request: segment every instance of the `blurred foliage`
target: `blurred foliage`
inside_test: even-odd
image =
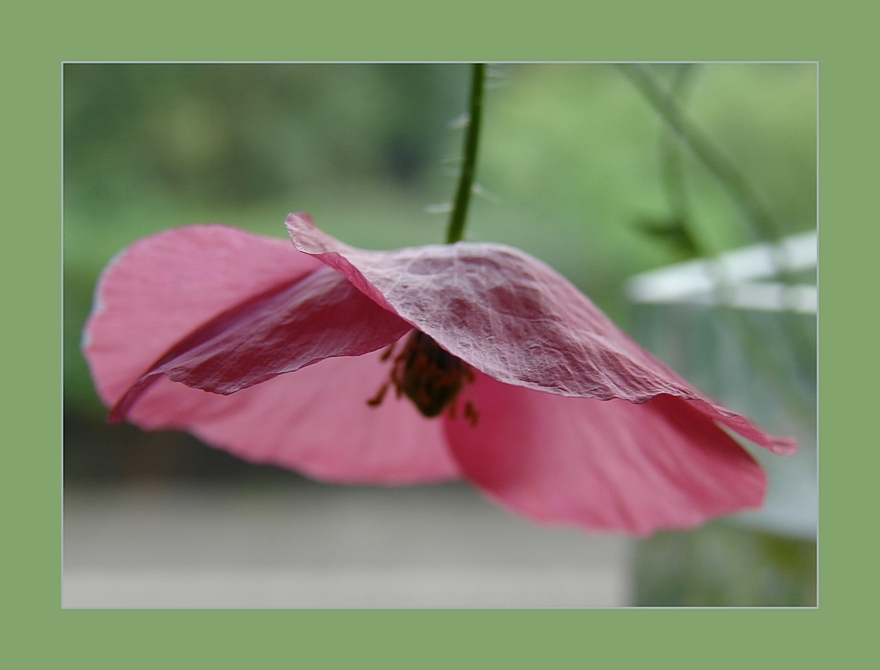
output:
[[[717,522],[689,532],[659,533],[638,545],[635,563],[636,595],[634,604],[641,606],[809,607],[817,605],[817,551],[815,542],[778,536]]]
[[[310,185],[363,180],[370,173],[408,184],[418,179],[435,155],[442,137],[429,129],[442,124],[458,103],[460,74],[454,67],[404,66],[313,65],[309,66],[191,64],[69,64],[64,71],[65,193],[72,205],[99,214],[130,206],[132,199],[154,194],[185,203],[217,202],[228,207],[249,206],[257,202],[296,197]]]

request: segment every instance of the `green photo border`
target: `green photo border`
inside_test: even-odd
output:
[[[876,590],[868,565],[873,525],[866,524],[878,451],[858,407],[871,401],[877,356],[870,356],[868,310],[858,276],[871,266],[878,226],[865,203],[878,189],[867,181],[876,171],[867,133],[876,114],[872,71],[873,21],[854,3],[836,3],[818,11],[793,2],[748,0],[719,6],[696,2],[579,3],[551,0],[524,6],[459,0],[421,5],[407,1],[299,3],[253,2],[231,5],[160,0],[132,5],[92,1],[6,10],[7,55],[4,59],[4,165],[3,296],[13,313],[3,320],[5,343],[3,509],[4,656],[17,668],[80,665],[96,668],[175,667],[363,667],[588,667],[598,662],[626,668],[655,663],[707,667],[826,665],[823,659],[842,667],[872,641],[870,598]],[[794,610],[266,611],[61,610],[61,593],[61,301],[60,102],[62,61],[100,61],[187,60],[247,61],[320,60],[631,60],[818,61],[820,65],[820,455],[820,584],[818,609]]]

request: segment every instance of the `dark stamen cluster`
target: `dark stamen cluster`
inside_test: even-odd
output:
[[[393,360],[389,381],[385,382],[374,397],[366,401],[371,407],[380,405],[390,385],[394,385],[397,397],[405,394],[425,417],[436,417],[448,406],[451,418],[455,416],[455,398],[466,383],[474,382],[474,374],[469,365],[440,347],[431,337],[414,329],[407,339],[401,352]],[[476,410],[470,402],[465,402],[464,415],[475,426],[478,417]],[[395,343],[382,354],[381,360],[386,361],[393,355]]]

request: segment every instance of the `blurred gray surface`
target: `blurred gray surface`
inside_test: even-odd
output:
[[[306,484],[260,490],[158,485],[151,488],[87,490],[67,487],[64,499],[63,607],[609,607],[629,604],[632,542],[615,535],[588,535],[573,529],[536,526],[494,507],[469,487],[460,484],[409,488],[349,488]]]

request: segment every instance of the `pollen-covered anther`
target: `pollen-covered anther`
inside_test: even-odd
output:
[[[466,419],[470,422],[471,426],[476,426],[478,421],[479,415],[475,407],[471,401],[466,401],[464,408],[464,415]]]
[[[367,404],[374,407],[380,405],[390,384],[394,385],[397,397],[405,394],[423,415],[430,418],[437,416],[445,409],[449,408],[450,416],[454,417],[455,399],[465,384],[474,381],[474,374],[470,366],[438,345],[431,337],[417,330],[413,330],[407,339],[401,352],[393,360],[389,382],[385,382],[374,397],[368,400]],[[474,426],[478,414],[469,401],[465,405],[465,416]],[[383,353],[379,360],[384,361],[391,357],[394,349],[392,344]]]

